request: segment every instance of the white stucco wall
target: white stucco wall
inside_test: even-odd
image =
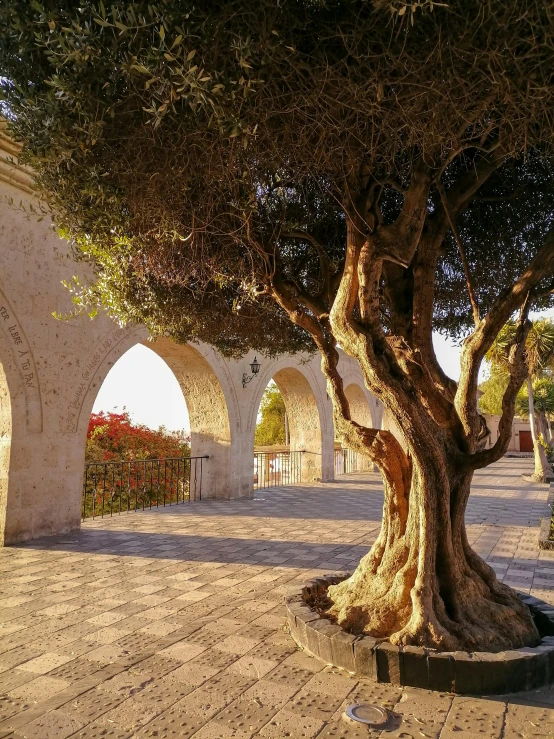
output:
[[[529,421],[518,417],[515,417],[512,426],[512,432],[508,450],[510,452],[520,452],[520,431],[526,431],[530,432],[530,426]],[[488,442],[488,446],[492,446],[496,441],[498,437],[498,429],[500,418],[498,415],[487,415],[486,418],[488,427],[491,432]]]

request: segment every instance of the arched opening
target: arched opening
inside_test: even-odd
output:
[[[278,370],[273,376],[273,380],[283,399],[287,417],[288,451],[299,458],[299,472],[293,474],[300,481],[311,481],[322,478],[322,437],[320,415],[316,399],[307,378],[298,369],[289,367]]]
[[[197,499],[202,495],[197,473],[198,462],[191,456],[188,413],[182,390],[171,369],[158,354],[142,344],[135,344],[117,359],[101,383],[88,423],[87,431],[81,516],[85,518],[117,514],[127,511],[171,505]]]
[[[283,397],[278,387],[274,381],[270,380],[263,393],[259,406],[254,436],[254,488],[258,489],[283,485],[294,484],[301,481],[301,454],[297,452],[290,453],[290,437],[287,411]]]
[[[215,497],[232,497],[229,474],[230,431],[226,400],[213,368],[199,350],[188,345],[179,345],[168,339],[160,339],[154,342],[134,343],[112,361],[109,357],[94,379],[91,393],[81,414],[88,425],[87,451],[94,455],[104,455],[104,459],[91,459],[85,468],[82,516],[103,515]],[[92,406],[92,416],[83,411]]]
[[[259,407],[254,439],[255,449],[260,450],[270,447],[289,448],[289,437],[288,418],[284,400],[277,386],[272,379],[265,389]]]
[[[370,406],[362,387],[355,383],[351,383],[345,388],[345,392],[349,405],[352,420],[367,427],[373,427],[373,420]]]
[[[148,346],[143,344],[136,344],[124,353],[112,367],[104,379],[94,402],[92,413],[109,412],[123,413],[124,409],[135,425],[143,425],[154,430],[162,428],[170,434],[178,434],[188,436],[190,432],[189,417],[186,401],[181,388],[172,370],[162,358]]]
[[[334,458],[335,476],[347,473],[373,471],[373,465],[369,458],[363,456],[352,450],[343,448],[340,442],[335,440]],[[373,420],[371,408],[363,388],[356,383],[351,383],[345,387],[345,394],[348,401],[352,420],[366,427],[373,428]]]

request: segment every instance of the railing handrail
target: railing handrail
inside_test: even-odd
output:
[[[334,475],[340,475],[361,472],[365,472],[370,471],[373,464],[369,458],[347,447],[334,448]]]
[[[202,499],[203,461],[209,459],[209,455],[123,460],[110,460],[89,462],[84,465],[84,474],[82,498],[82,518],[96,517],[140,510],[169,506]]]
[[[210,459],[209,455],[200,455],[194,456],[171,457],[138,459],[124,460],[110,460],[95,462],[89,462],[85,463],[85,467],[96,466],[102,466],[112,464],[124,464],[152,462],[167,461],[180,461],[185,460]]]
[[[306,450],[287,450],[265,451],[258,451],[254,450],[254,455],[273,455],[278,454],[282,455],[297,454],[301,454],[306,453]]]
[[[302,458],[306,450],[281,450],[269,451],[254,451],[253,457],[254,489],[257,490],[284,485],[293,485],[302,482]]]

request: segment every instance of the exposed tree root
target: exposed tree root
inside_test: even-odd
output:
[[[529,610],[518,598],[514,591],[498,581],[494,572],[471,548],[467,540],[462,514],[450,522],[450,505],[446,522],[437,527],[441,530],[431,537],[425,529],[432,517],[418,505],[407,506],[407,497],[386,483],[383,522],[378,539],[349,579],[329,588],[329,597],[333,604],[327,612],[344,628],[353,633],[363,633],[390,640],[393,644],[425,646],[443,651],[497,651],[536,645],[540,639]],[[416,474],[410,494],[410,501],[425,500],[428,509],[433,507]],[[469,477],[457,486],[453,485],[460,510],[464,509],[469,491]]]
[[[389,640],[394,644],[426,646],[445,651],[458,650],[495,652],[527,646],[535,646],[539,641],[539,636],[528,609],[511,589],[495,580],[489,587],[475,570],[471,576],[464,576],[464,587],[457,590],[454,601],[447,605],[441,596],[440,588],[424,587],[417,582],[417,570],[412,562],[406,561],[391,579],[378,572],[373,574],[369,565],[370,553],[361,562],[351,578],[329,588],[329,598],[334,602],[328,612],[343,628],[354,633],[364,633]]]
[[[524,481],[544,484],[548,484],[554,480],[554,473],[548,474],[538,473],[534,473],[530,475],[523,475],[521,476]]]

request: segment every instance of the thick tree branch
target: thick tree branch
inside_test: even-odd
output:
[[[437,235],[436,222],[426,224],[412,269],[413,273],[413,304],[414,308],[412,318],[412,346],[417,350],[433,381],[439,390],[449,401],[453,402],[457,386],[455,382],[445,374],[436,357],[432,339],[435,286],[435,277],[442,241],[442,229]]]
[[[457,180],[446,192],[449,211],[454,221],[458,218],[482,186],[502,165],[506,158],[506,154],[500,149],[489,156],[485,156],[477,160],[472,168]],[[449,226],[448,218],[444,208],[440,208],[437,213],[431,219],[438,222],[439,228],[436,228],[437,236],[443,239]],[[437,176],[436,183],[441,180]]]
[[[415,345],[429,354],[429,338],[431,334],[434,303],[434,294],[435,272],[442,245],[451,225],[441,198],[441,202],[434,213],[428,216],[422,235],[414,263],[414,308],[417,308],[417,315],[413,316]],[[455,222],[471,201],[480,188],[501,165],[505,157],[498,152],[493,157],[480,159],[473,168],[457,180],[444,194],[451,220]]]
[[[512,434],[512,425],[515,412],[515,404],[518,393],[529,372],[528,364],[526,359],[525,344],[532,324],[528,319],[530,303],[528,296],[522,308],[514,342],[510,352],[508,363],[510,378],[502,399],[502,411],[498,429],[498,437],[495,443],[491,448],[478,452],[471,457],[471,469],[477,469],[485,467],[500,459],[508,449]]]
[[[373,235],[375,257],[407,267],[411,262],[416,251],[427,214],[427,201],[432,179],[431,171],[421,156],[413,165],[410,185],[405,193],[403,206],[399,215],[393,223],[379,227]]]
[[[364,280],[381,266],[382,261],[371,253],[371,237],[364,239],[360,229],[348,220],[348,252],[347,261],[337,296],[330,313],[330,322],[334,333],[344,350],[359,361],[368,389],[379,396],[385,393],[398,406],[420,403],[439,427],[453,429],[460,425],[452,409],[452,404],[434,384],[428,371],[420,362],[418,356],[402,338],[384,333],[379,315],[373,316],[368,305],[369,299],[364,291]],[[356,296],[359,295],[361,322],[354,319],[353,314]],[[378,289],[373,279],[373,289]],[[375,310],[379,307],[376,301]]]
[[[379,468],[388,484],[396,487],[400,485],[402,489],[409,489],[411,477],[411,466],[409,460],[396,437],[388,431],[365,427],[351,420],[348,402],[345,394],[343,381],[338,369],[338,353],[334,347],[320,347],[322,359],[322,370],[327,380],[327,390],[333,405],[333,412],[336,430],[345,445],[364,456],[368,456]]]
[[[457,391],[457,384],[445,374],[437,360],[432,341],[433,318],[436,269],[443,242],[449,228],[472,200],[478,190],[501,165],[505,158],[503,152],[497,151],[493,156],[482,158],[446,192],[441,193],[441,202],[434,213],[428,216],[413,263],[413,287],[412,344],[437,388],[449,401],[453,402]]]
[[[308,314],[298,297],[292,296],[278,276],[274,275],[271,284],[271,291],[274,298],[287,313],[292,321],[306,330],[312,335],[322,357],[322,370],[327,379],[328,392],[332,402],[336,428],[345,444],[350,448],[368,457],[379,467],[389,484],[409,486],[411,471],[410,463],[398,441],[390,432],[362,426],[351,419],[349,404],[345,392],[342,378],[337,368],[339,355],[335,345],[335,339],[326,332],[323,325]]]
[[[478,432],[479,418],[477,403],[477,388],[479,368],[484,357],[502,327],[506,323],[516,310],[522,306],[530,292],[546,277],[551,276],[554,272],[554,227],[548,234],[543,244],[538,250],[535,256],[511,288],[504,291],[499,295],[489,311],[472,334],[464,342],[460,361],[461,365],[461,374],[455,401],[456,408],[468,437]]]
[[[472,309],[475,326],[478,326],[480,321],[480,313],[473,281],[465,251],[465,248],[458,231],[452,216],[445,191],[441,181],[439,179],[437,186],[442,202],[446,217],[457,244],[465,275],[469,299]]]
[[[328,257],[323,247],[314,236],[303,230],[296,229],[291,231],[280,234],[282,238],[288,238],[308,242],[313,247],[317,254],[319,259],[322,279],[322,288],[320,292],[320,296],[330,299],[330,269]]]

